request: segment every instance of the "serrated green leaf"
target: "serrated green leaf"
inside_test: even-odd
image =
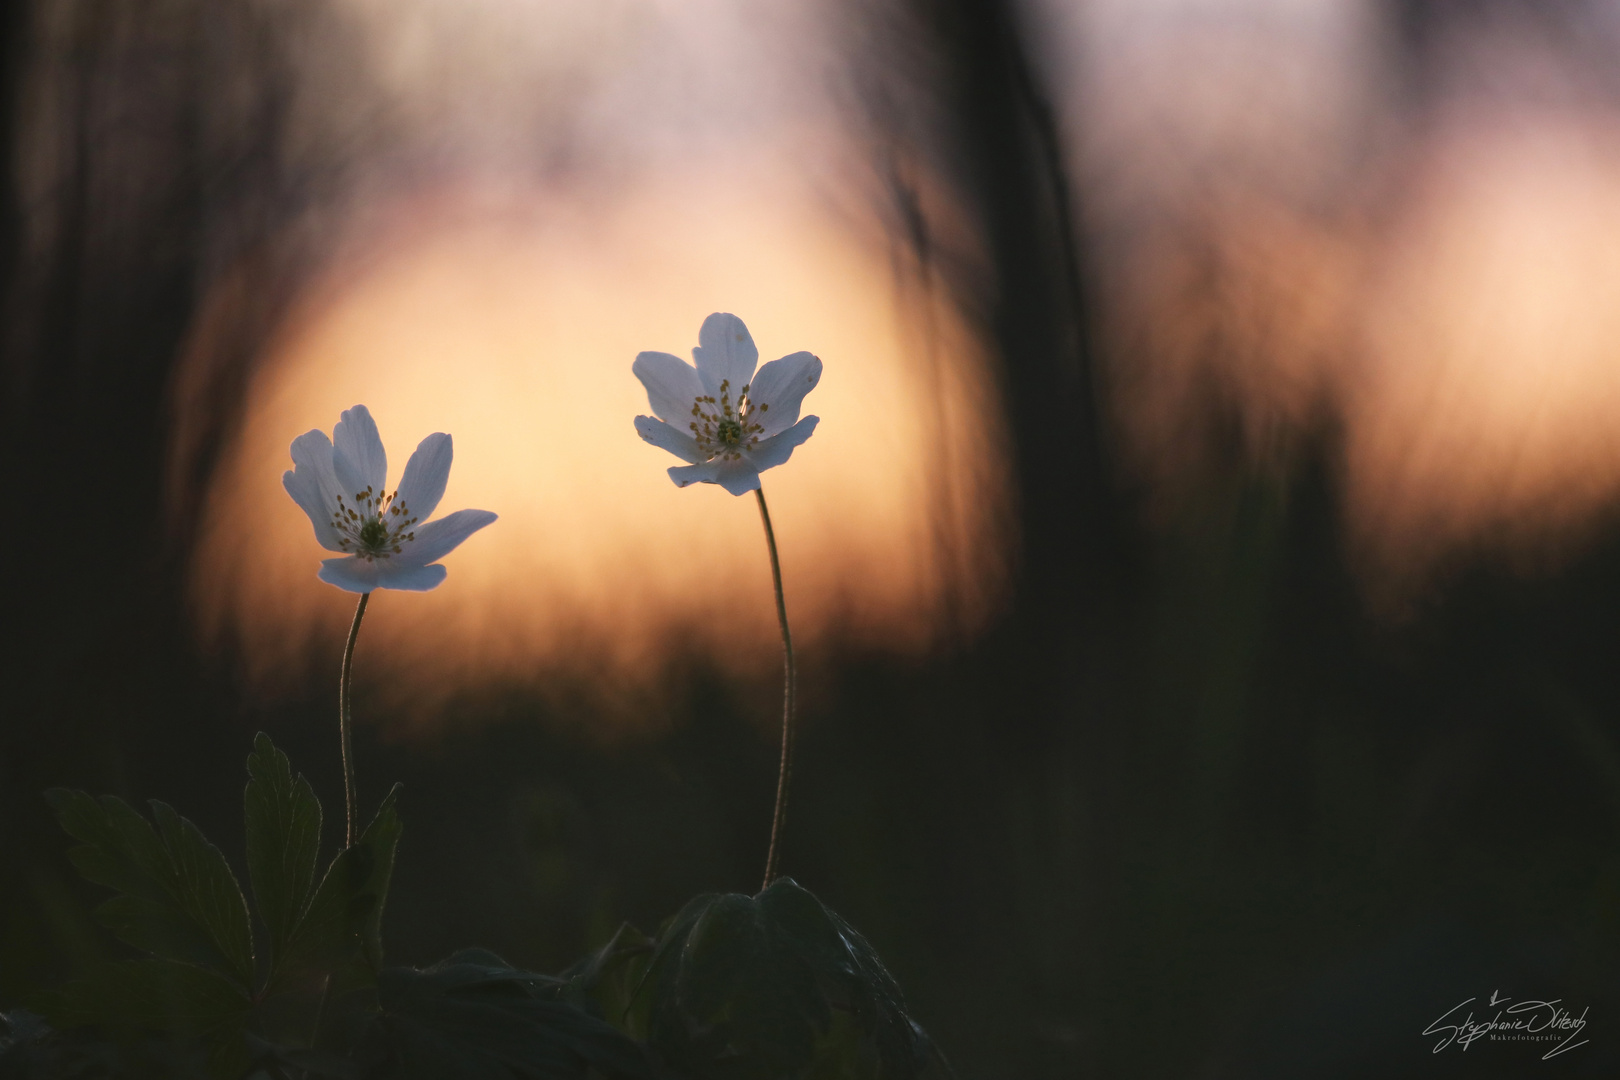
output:
[[[673,969],[677,968],[680,951],[692,926],[704,912],[721,894],[701,894],[689,901],[673,916],[662,927],[656,940],[653,953],[646,972],[636,990],[638,996],[673,977]]]
[[[182,817],[166,804],[153,800],[151,804],[158,827],[172,860],[177,883],[177,899],[185,911],[205,930],[231,966],[232,973],[246,986],[252,986],[255,968],[250,916],[242,890],[223,855],[192,822]]]
[[[361,977],[381,966],[380,922],[390,881],[401,827],[396,808],[399,785],[394,786],[355,846],[345,849],[333,860],[300,920],[289,936],[283,972],[315,971],[334,972],[343,969],[344,978]]]
[[[701,1019],[725,1009],[741,983],[763,964],[770,964],[769,943],[764,924],[753,901],[743,895],[724,895],[717,898],[701,912],[687,933],[679,955],[681,974],[678,993],[681,1006]]]
[[[649,1042],[683,1072],[716,1080],[775,1080],[780,1077],[859,1077],[874,1080],[911,1080],[919,1075],[932,1052],[922,1031],[907,1017],[898,988],[867,941],[820,901],[788,879],[780,879],[756,898],[737,895],[700,897],[687,905],[660,935],[651,963],[636,993],[638,1006],[647,1009]]]
[[[561,979],[513,969],[498,957],[481,950],[465,950],[425,970],[389,968],[378,975],[378,1001],[382,1010],[362,1046],[374,1058],[379,1074],[400,1080],[442,1080],[447,1077],[499,1077],[517,1080],[581,1080],[590,1074],[620,1080],[653,1080],[659,1074],[641,1046],[601,1020],[555,997]]]
[[[392,876],[401,828],[396,803],[402,785],[396,784],[387,795],[356,846],[358,855],[355,866],[353,898],[351,902],[351,916],[355,921],[365,959],[374,968],[380,968],[382,962],[381,921]]]
[[[250,985],[254,970],[250,921],[242,893],[221,853],[190,823],[163,804],[153,803],[160,830],[116,797],[93,798],[84,793],[54,789],[46,795],[65,831],[83,843],[67,853],[85,879],[120,892],[97,911],[99,919],[128,944],[167,959],[203,966],[236,979],[243,988]]]
[[[86,793],[57,788],[46,792],[45,798],[52,807],[63,830],[84,845],[68,851],[69,859],[89,882],[158,902],[172,901],[172,872],[165,852],[150,823],[116,797],[107,796],[97,800]]]
[[[607,943],[563,972],[561,977],[565,982],[561,998],[604,1018],[633,1038],[645,1038],[647,1027],[645,996],[638,1000],[636,996],[652,960],[655,942],[628,923],[623,923]]]
[[[321,806],[304,776],[294,776],[288,759],[262,731],[247,762],[250,778],[244,793],[248,871],[258,911],[268,931],[272,973],[280,966],[286,954],[290,938],[312,897],[322,818]]]
[[[869,942],[843,919],[789,879],[780,879],[758,897],[761,906],[774,926],[789,937],[814,970],[833,1008],[851,1012],[881,1057],[888,1074],[904,1073],[918,1053],[918,1034],[906,1013],[900,989]]]
[[[851,954],[849,942],[842,935],[833,915],[813,895],[792,883],[790,879],[780,879],[759,895],[757,902],[763,917],[785,936],[818,968],[857,974],[859,965]]]
[[[94,910],[97,920],[121,940],[137,949],[165,958],[217,970],[229,970],[231,966],[210,937],[180,905],[169,901],[156,902],[140,897],[124,894],[110,898]]]
[[[327,972],[350,962],[358,952],[359,941],[352,932],[348,901],[351,890],[352,849],[345,849],[329,866],[309,905],[290,934],[284,958],[277,970],[280,976],[303,972]]]
[[[887,1076],[911,1075],[923,1068],[930,1056],[937,1057],[948,1073],[949,1068],[926,1034],[907,1014],[903,996],[897,983],[868,941],[836,913],[827,908],[827,913],[849,950],[857,975],[844,985],[851,991],[841,1004],[851,1008],[878,1046]]]
[[[696,1075],[756,1080],[797,1074],[810,1061],[818,1036],[825,1032],[831,1017],[811,975],[786,946],[774,937],[754,898],[732,894],[710,897],[675,921],[666,936],[668,947],[656,954],[649,972],[649,1040],[680,1069]]]

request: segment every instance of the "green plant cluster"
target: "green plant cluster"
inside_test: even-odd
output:
[[[309,784],[263,733],[249,758],[244,802],[249,900],[222,852],[170,806],[153,801],[150,820],[119,799],[57,789],[46,794],[63,829],[79,843],[68,855],[85,879],[114,892],[95,912],[99,921],[138,955],[93,970],[0,1019],[0,1080],[190,1080],[679,1080],[910,1079],[949,1074],[944,1059],[906,1012],[900,990],[866,940],[807,891],[784,877],[756,896],[708,894],[693,899],[652,939],[625,925],[605,946],[559,975],[521,971],[485,950],[465,949],[425,969],[383,966],[381,922],[401,830],[396,784],[358,840],[320,869],[321,806]]]

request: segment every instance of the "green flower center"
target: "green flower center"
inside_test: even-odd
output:
[[[337,508],[332,517],[331,526],[337,534],[340,549],[370,561],[401,553],[403,543],[414,540],[414,525],[418,519],[411,514],[403,501],[397,501],[397,493],[375,492],[369,485],[366,490],[355,494],[354,506],[350,506],[341,494],[337,496]]]
[[[711,459],[718,457],[728,460],[740,460],[743,451],[751,449],[758,444],[763,426],[755,421],[755,413],[762,414],[769,408],[767,404],[755,405],[749,398],[750,386],[744,385],[733,403],[728,379],[721,382],[719,398],[703,395],[695,399],[691,412],[694,419],[688,427],[699,448]]]
[[[369,517],[364,521],[359,530],[358,538],[362,547],[369,549],[378,549],[388,540],[388,528],[382,521],[380,517]]]

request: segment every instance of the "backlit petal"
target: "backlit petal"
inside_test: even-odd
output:
[[[647,391],[650,407],[657,417],[683,431],[692,419],[692,409],[697,398],[706,392],[697,372],[691,365],[668,353],[648,351],[639,354],[631,367],[634,375],[640,379]]]
[[[368,487],[380,495],[386,478],[386,454],[375,423],[365,405],[357,405],[343,412],[333,433],[334,467],[346,498],[351,499]]]
[[[760,486],[759,471],[748,459],[717,459],[698,465],[671,467],[668,471],[669,476],[678,487],[685,487],[695,483],[712,483],[720,485],[733,495],[742,495]]]
[[[368,561],[358,556],[346,558],[324,560],[318,576],[323,581],[349,592],[366,593],[381,589],[393,589],[407,591],[429,591],[445,580],[447,571],[443,565],[420,566],[404,565],[397,559],[375,559]]]
[[[770,362],[761,367],[752,381],[749,397],[754,406],[751,418],[762,426],[761,437],[768,438],[786,430],[798,420],[802,401],[806,394],[817,385],[822,373],[822,363],[819,358],[808,352],[801,351]]]
[[[794,449],[807,440],[813,433],[820,420],[816,415],[805,417],[784,432],[763,441],[747,453],[748,460],[761,472],[785,463],[790,457]]]
[[[700,344],[694,350],[697,372],[707,393],[719,400],[722,381],[728,381],[730,400],[735,404],[743,387],[749,383],[758,361],[758,351],[743,321],[730,313],[713,313],[705,320],[700,331]]]
[[[634,422],[635,429],[646,442],[675,454],[683,460],[695,464],[704,462],[708,456],[700,450],[695,440],[690,436],[659,420],[645,416],[637,416]]]
[[[340,490],[334,473],[332,444],[322,431],[312,430],[299,437],[290,446],[296,470],[284,472],[283,480],[284,488],[310,518],[319,544],[329,550],[340,550],[337,531],[331,525],[332,516],[337,508],[336,496]]]
[[[717,460],[699,464],[671,467],[666,471],[677,487],[683,488],[694,483],[707,482],[712,483],[716,481],[721,462]]]
[[[422,440],[408,461],[399,484],[395,506],[404,506],[400,514],[424,521],[433,514],[445,491],[453,457],[452,437],[444,433],[435,433]]]
[[[455,512],[437,520],[416,526],[414,530],[415,539],[402,545],[403,551],[388,561],[410,566],[420,566],[436,562],[462,543],[470,535],[497,520],[497,514],[482,510],[466,509]]]
[[[741,496],[760,487],[759,468],[749,459],[745,457],[722,462],[714,481],[734,496]]]
[[[378,586],[378,563],[374,560],[369,562],[359,556],[323,560],[318,575],[320,580],[346,591],[357,593],[373,592]]]
[[[412,591],[429,591],[445,580],[448,570],[441,564],[422,566],[401,565],[396,559],[378,562],[378,588]]]

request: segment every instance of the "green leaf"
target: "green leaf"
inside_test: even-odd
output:
[[[900,990],[867,941],[812,895],[788,879],[780,879],[755,898],[736,894],[700,896],[687,905],[661,934],[634,1003],[648,1015],[648,1042],[681,1072],[714,1080],[776,1080],[781,1077],[826,1077],[913,1080],[937,1057],[920,1028],[906,1014]]]
[[[95,910],[96,919],[121,940],[139,950],[164,958],[223,972],[232,971],[232,966],[203,928],[179,905],[171,901],[156,902],[124,894],[110,898]]]
[[[242,890],[222,853],[206,839],[196,826],[162,802],[152,801],[151,806],[160,832],[172,859],[178,885],[177,898],[188,915],[204,928],[231,965],[231,970],[246,987],[252,984],[255,969],[250,916]]]
[[[779,882],[759,895],[757,903],[762,915],[796,946],[812,964],[821,969],[854,975],[860,971],[859,961],[852,955],[850,941],[841,933],[837,918],[810,893],[794,886],[790,879],[785,882]],[[883,970],[882,975],[886,983],[892,983]]]
[[[396,807],[400,785],[395,785],[356,844],[339,853],[328,869],[296,926],[290,931],[283,972],[312,971],[341,973],[344,981],[364,981],[382,965],[380,923],[390,881],[401,827]]]
[[[397,1080],[441,1080],[448,1077],[497,1077],[515,1080],[580,1080],[592,1074],[618,1080],[652,1080],[659,1075],[642,1047],[605,1022],[556,997],[563,984],[561,979],[513,969],[493,953],[466,949],[425,970],[394,968],[379,973],[378,1001],[382,1011],[361,1043],[360,1055],[373,1062],[377,1075]]]
[[[262,731],[255,739],[255,749],[246,762],[250,777],[244,793],[248,871],[258,912],[268,931],[272,973],[282,964],[291,937],[308,906],[314,884],[322,818],[321,806],[308,782],[301,774],[294,776],[288,759]]]
[[[605,945],[573,965],[559,976],[567,982],[560,994],[560,998],[602,1017],[633,1038],[645,1038],[647,1027],[647,1009],[637,1007],[636,992],[643,982],[654,952],[655,942],[628,923],[623,923]]]
[[[823,992],[836,1010],[852,1012],[861,1028],[868,1033],[877,1050],[888,1075],[903,1074],[925,1048],[926,1038],[906,1014],[903,996],[898,985],[868,941],[836,913],[790,879],[781,879],[760,895],[759,902],[771,922],[788,938],[817,974]]]
[[[84,793],[55,789],[46,794],[64,830],[83,843],[67,854],[86,879],[121,893],[98,908],[97,917],[127,944],[167,959],[202,966],[234,978],[244,989],[251,984],[254,972],[251,927],[244,897],[222,854],[189,822],[163,803],[152,803],[158,829],[122,801],[110,796],[97,800]]]
[[[395,783],[357,843],[352,879],[351,915],[361,942],[362,954],[372,968],[380,968],[382,961],[381,920],[391,879],[402,826],[395,806],[402,785]]]
[[[119,799],[110,796],[98,800],[83,792],[57,788],[46,791],[45,798],[57,815],[61,828],[84,845],[70,850],[67,856],[83,876],[93,883],[160,903],[173,901],[168,881],[173,877],[166,853],[151,824]]]

